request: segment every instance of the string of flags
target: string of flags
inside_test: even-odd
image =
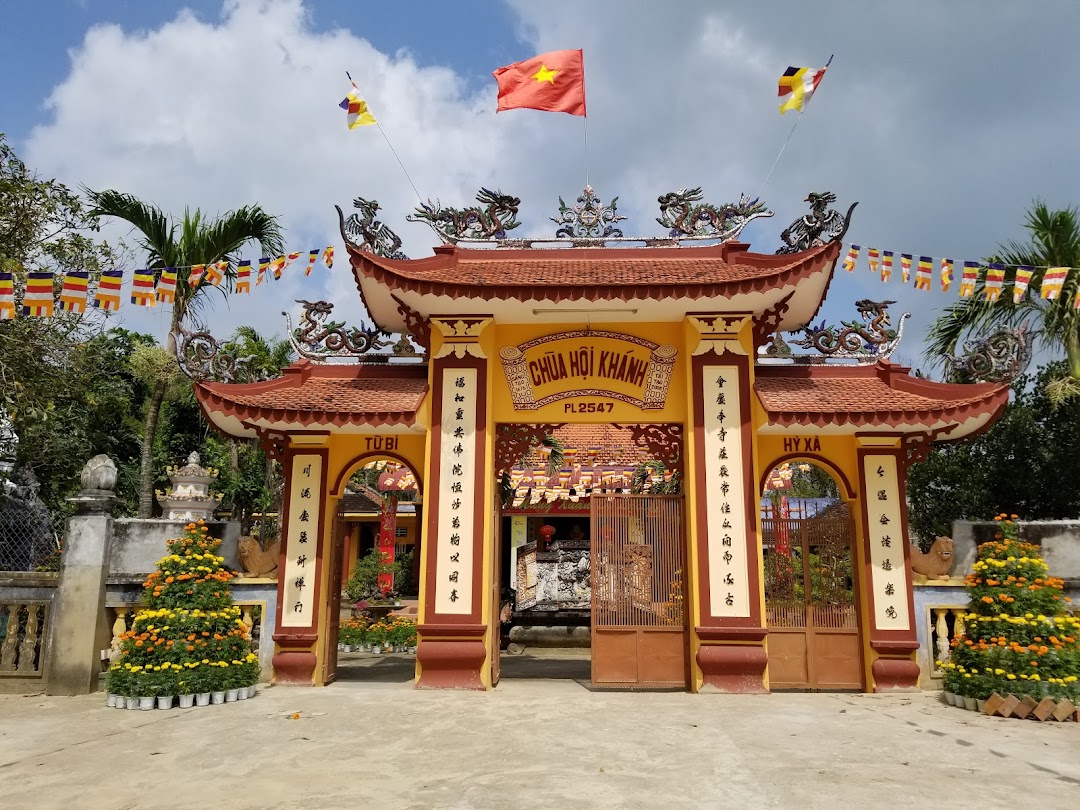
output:
[[[1015,269],[1011,286],[1013,303],[1021,303],[1029,289],[1045,301],[1059,298],[1071,273],[1080,268],[1062,267],[1044,267],[975,261],[963,261],[958,294],[962,298],[973,298],[981,279],[982,285],[981,301],[994,302],[1000,300],[1005,288],[1007,268]],[[929,291],[933,288],[934,258],[929,256],[919,256],[916,263],[914,254],[900,253],[901,283],[909,284],[914,263],[914,288],[921,291]],[[878,275],[883,283],[891,282],[895,255],[893,251],[867,247],[866,254],[870,272]],[[950,258],[940,258],[938,278],[940,289],[945,292],[949,291],[954,280],[955,261]],[[851,243],[841,265],[846,272],[854,272],[859,265],[863,247]],[[1073,307],[1080,310],[1080,282],[1073,297]],[[1038,289],[1032,283],[1037,270],[1044,270]]]
[[[90,273],[86,270],[71,270],[64,273],[59,294],[55,296],[54,285],[57,275],[51,270],[36,270],[27,272],[21,308],[24,317],[53,317],[55,305],[63,312],[84,313],[89,305],[107,312],[116,311],[121,307],[124,272],[121,268],[102,271],[91,296]],[[188,284],[191,289],[205,283],[219,286],[228,268],[228,260],[213,263],[179,267],[165,267],[158,272],[152,269],[137,269],[132,275],[129,297],[131,304],[147,308],[175,303],[179,270],[189,269]],[[13,270],[0,270],[0,320],[15,319],[17,311]],[[268,272],[280,279],[284,270],[301,256],[302,252],[291,252],[273,259],[265,257],[259,259],[255,287],[263,283]],[[252,260],[238,261],[235,293],[251,293]],[[320,258],[328,269],[333,267],[334,247],[310,250],[304,275],[309,276]]]

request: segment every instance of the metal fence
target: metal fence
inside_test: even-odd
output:
[[[0,497],[0,571],[54,571],[59,569],[60,552],[62,548],[67,516],[63,514],[51,513],[43,508],[29,510],[24,502],[14,499]]]

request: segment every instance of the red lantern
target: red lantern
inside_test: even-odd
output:
[[[544,538],[543,550],[548,552],[551,538],[556,532],[556,527],[546,524],[541,526],[539,530],[540,535]]]

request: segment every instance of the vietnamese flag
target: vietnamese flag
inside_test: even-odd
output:
[[[583,52],[579,49],[548,52],[529,59],[499,68],[492,73],[498,83],[498,111],[520,108],[526,108],[586,116],[584,81]]]

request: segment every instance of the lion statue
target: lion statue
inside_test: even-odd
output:
[[[280,549],[280,541],[276,541],[266,548],[262,548],[257,538],[249,536],[243,536],[238,539],[237,547],[239,559],[244,571],[240,576],[247,577],[268,577],[275,576],[277,571]]]
[[[954,542],[950,537],[938,536],[934,540],[928,553],[924,553],[913,544],[911,548],[911,562],[910,566],[913,573],[924,576],[927,580],[948,580],[954,560]]]

